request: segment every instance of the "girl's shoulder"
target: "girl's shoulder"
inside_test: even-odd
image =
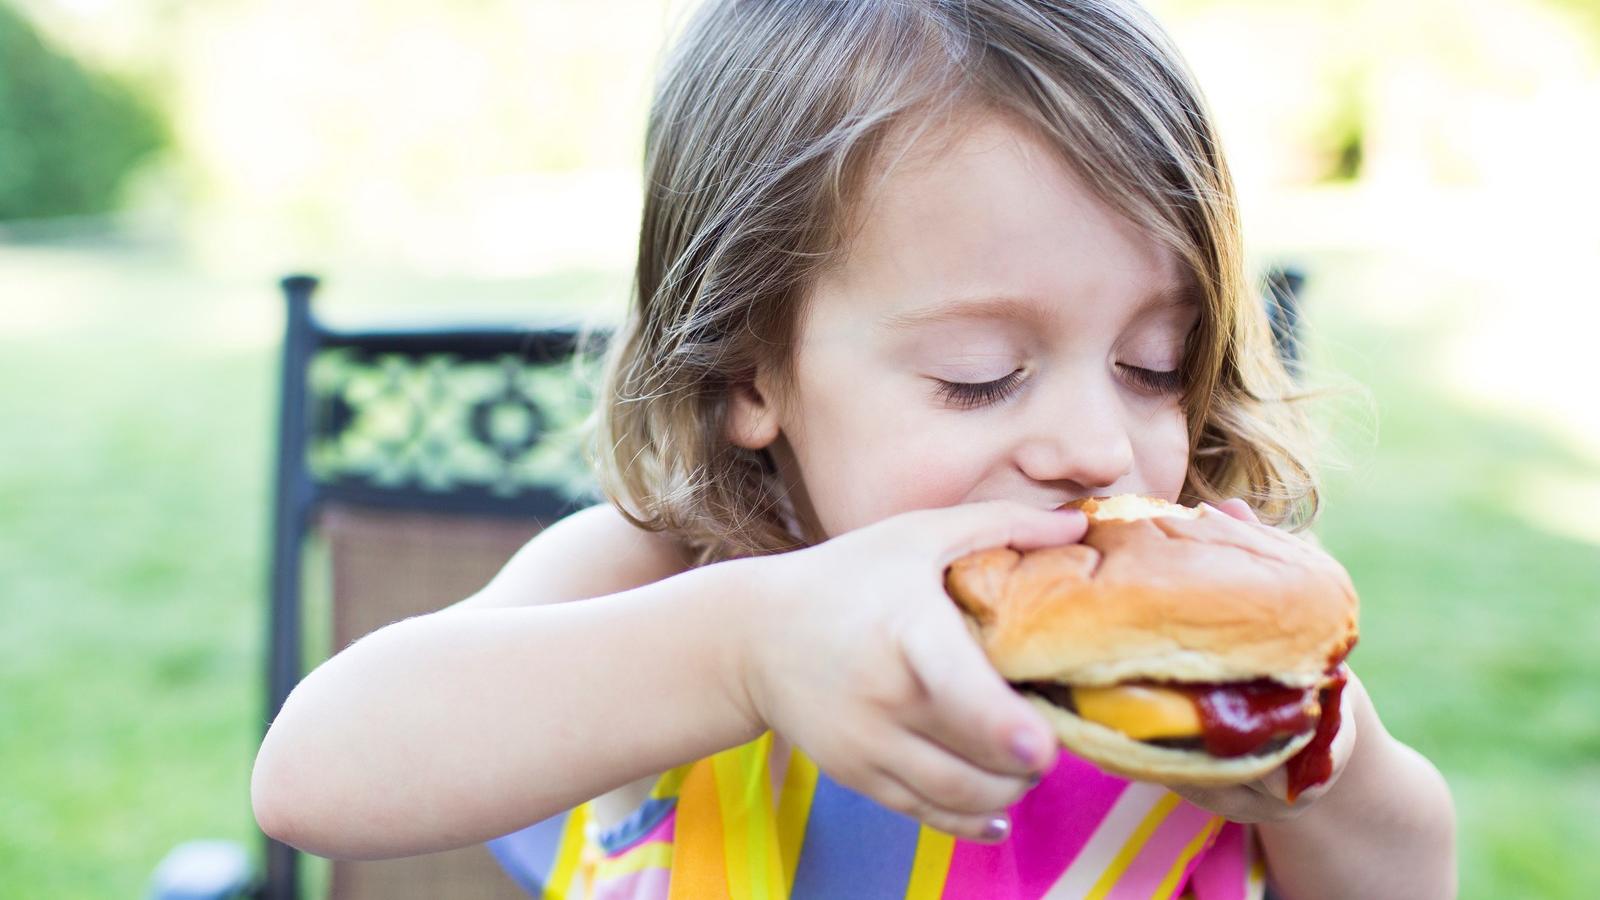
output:
[[[640,529],[611,504],[601,504],[578,511],[552,524],[531,538],[481,591],[451,608],[460,609],[537,605],[593,598],[632,589],[676,575],[692,567],[691,555],[670,535]]]

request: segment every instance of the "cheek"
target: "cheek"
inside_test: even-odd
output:
[[[947,506],[963,501],[982,472],[983,449],[967,433],[965,441],[910,411],[915,408],[909,402],[875,402],[857,392],[832,395],[833,403],[813,407],[804,428],[791,437],[806,489],[822,530],[831,536],[868,525],[899,513],[917,509]]]
[[[944,436],[935,430],[925,428],[920,431],[903,431],[897,442],[888,444],[877,460],[878,481],[883,487],[881,497],[866,497],[876,519],[911,510],[955,505],[966,498],[984,470],[984,454],[979,444],[968,436],[966,441]]]
[[[1137,446],[1139,468],[1150,491],[1175,497],[1182,489],[1187,475],[1189,459],[1189,440],[1187,420],[1182,409],[1175,406],[1169,409],[1164,409],[1143,424]]]

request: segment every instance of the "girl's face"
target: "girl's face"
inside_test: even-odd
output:
[[[925,159],[910,153],[866,191],[847,259],[816,283],[796,332],[791,391],[784,397],[766,372],[731,398],[730,433],[740,446],[770,448],[812,539],[831,537],[904,511],[1003,498],[1049,509],[1083,496],[1141,492],[1176,500],[1185,480],[1189,440],[1175,372],[1198,311],[1192,302],[1180,302],[1178,258],[1103,205],[1043,141],[1001,117],[986,115]]]

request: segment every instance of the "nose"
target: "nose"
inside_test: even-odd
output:
[[[1124,419],[1124,412],[1114,396],[1088,388],[1075,390],[1060,399],[1033,398],[1035,409],[1029,409],[1023,437],[1016,445],[1015,460],[1020,471],[1033,481],[1049,483],[1069,482],[1078,491],[1093,494],[1109,488],[1131,472],[1134,459],[1131,434]]]

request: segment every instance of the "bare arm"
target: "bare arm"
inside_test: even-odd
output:
[[[466,845],[507,833],[641,778],[752,739],[770,727],[804,749],[829,776],[887,806],[955,835],[994,841],[1009,828],[1003,813],[1050,761],[1050,726],[990,668],[942,586],[948,562],[978,547],[1044,547],[1080,539],[1087,525],[1081,512],[1045,511],[999,501],[901,514],[805,550],[708,566],[579,603],[511,608],[517,576],[459,607],[382,628],[316,669],[292,695],[262,745],[252,787],[257,818],[270,835],[320,855],[361,859],[408,855]],[[621,563],[610,551],[595,555],[582,542],[550,540],[522,553],[512,567],[559,575]]]
[[[610,511],[541,535],[483,593],[448,610],[395,623],[358,641],[306,676],[270,728],[257,759],[251,790],[257,817],[266,833],[309,852],[337,858],[386,858],[470,845],[518,829],[634,780],[753,738],[762,728],[737,698],[722,630],[705,626],[725,618],[722,606],[740,601],[735,564],[708,567],[580,603],[554,603],[584,589],[572,573],[608,570],[608,579],[633,580],[672,561],[598,519]]]
[[[1442,776],[1424,757],[1386,733],[1361,683],[1353,679],[1347,693],[1358,736],[1353,754],[1334,789],[1298,818],[1258,824],[1274,890],[1287,899],[1380,897],[1434,898],[1456,896],[1453,804]]]

